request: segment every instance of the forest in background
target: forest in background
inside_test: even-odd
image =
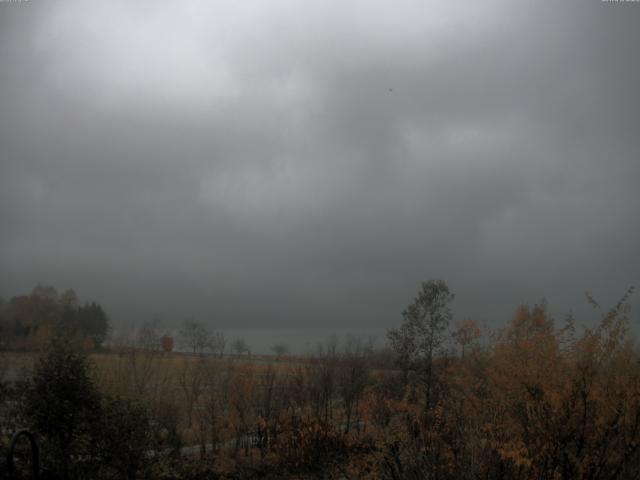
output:
[[[70,289],[60,293],[54,287],[38,285],[30,293],[16,296],[5,302],[0,296],[0,350],[19,350],[36,351],[45,348],[55,336],[64,336],[75,339],[86,351],[101,347],[109,332],[109,319],[102,306],[93,301],[81,303],[75,291]]]
[[[640,477],[640,355],[630,333],[628,300],[631,288],[612,309],[604,309],[588,297],[601,320],[592,327],[581,326],[572,316],[555,323],[543,305],[520,305],[509,322],[501,328],[486,332],[473,320],[453,321],[450,305],[455,298],[444,281],[423,282],[414,301],[403,311],[400,326],[388,332],[388,349],[378,352],[359,339],[322,344],[314,355],[293,358],[284,353],[271,358],[223,357],[199,349],[188,356],[167,352],[156,342],[146,343],[142,336],[137,345],[112,345],[107,352],[87,354],[82,346],[95,332],[72,334],[63,321],[47,341],[48,347],[36,360],[34,353],[4,353],[0,358],[0,450],[6,450],[11,432],[25,426],[35,433],[41,447],[43,468],[51,478],[123,478],[196,479],[235,478],[536,479],[631,479]],[[6,371],[26,357],[33,360],[18,383],[6,380]],[[44,322],[54,327],[62,316]]]

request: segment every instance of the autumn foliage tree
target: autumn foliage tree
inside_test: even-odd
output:
[[[459,345],[462,357],[464,357],[467,352],[480,337],[481,333],[480,328],[475,320],[466,319],[456,323],[455,328],[452,334],[453,339],[456,344]]]
[[[106,338],[109,331],[109,319],[102,306],[95,302],[80,303],[76,294],[72,289],[60,293],[54,287],[37,285],[30,294],[12,297],[9,301],[0,303],[0,347],[22,350],[43,350],[54,336],[61,335],[73,337],[86,344],[100,347]]]
[[[549,315],[545,304],[519,306],[509,324],[495,333],[493,343],[472,350],[457,358],[438,358],[446,374],[443,393],[429,409],[432,421],[426,425],[420,422],[420,407],[401,401],[394,406],[398,421],[391,423],[378,464],[384,478],[452,478],[553,479],[619,479],[636,478],[640,473],[640,358],[629,337],[628,299],[631,289],[614,308],[603,313],[598,324],[578,335],[573,317],[558,326]]]

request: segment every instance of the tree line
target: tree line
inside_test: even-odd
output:
[[[109,330],[109,319],[102,306],[95,302],[80,302],[75,292],[71,289],[60,293],[53,287],[37,285],[30,294],[15,296],[5,302],[0,297],[0,349],[19,350],[39,350],[45,348],[54,337],[63,335],[80,339],[84,349],[91,350],[100,347],[107,337]]]
[[[640,355],[629,330],[629,290],[613,308],[604,309],[589,296],[599,318],[597,324],[582,326],[572,316],[555,323],[544,304],[519,306],[505,326],[490,331],[472,320],[454,321],[450,307],[455,298],[445,281],[423,282],[413,302],[403,310],[400,325],[388,332],[388,346],[382,352],[363,340],[328,341],[305,359],[266,362],[209,355],[177,356],[161,351],[123,346],[109,354],[88,356],[64,342],[51,345],[23,384],[3,386],[4,425],[28,425],[42,442],[45,466],[53,478],[249,478],[490,479],[628,479],[640,477]]]

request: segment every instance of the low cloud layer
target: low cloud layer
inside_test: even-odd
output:
[[[82,297],[100,300],[117,322],[133,322],[159,316],[172,323],[191,315],[220,327],[383,328],[394,325],[422,279],[445,278],[457,294],[455,314],[502,323],[520,301],[535,302],[546,296],[555,315],[584,308],[584,290],[590,290],[606,304],[616,301],[630,284],[639,284],[640,126],[639,5],[595,2],[394,2],[204,1],[34,1],[0,5],[0,293],[6,297],[31,289],[37,282],[75,288]]]

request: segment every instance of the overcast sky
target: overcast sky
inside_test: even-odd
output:
[[[475,1],[127,0],[35,0],[0,3],[0,294],[6,298],[30,290],[37,282],[76,290],[81,298],[100,301],[117,324],[159,317],[170,323],[192,316],[218,327],[388,328],[400,323],[400,311],[411,301],[421,280],[442,277],[456,294],[454,314],[503,324],[519,302],[547,299],[556,318],[572,309],[584,313],[586,289],[609,306],[631,285],[640,285],[640,3],[604,3],[600,1]]]

